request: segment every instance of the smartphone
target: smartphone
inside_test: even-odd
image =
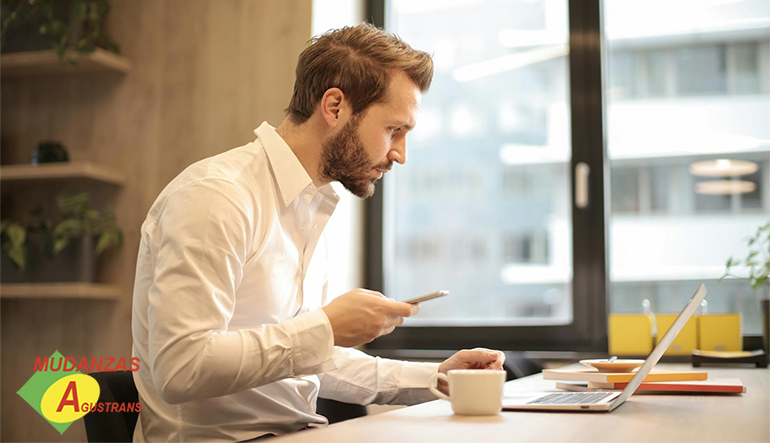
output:
[[[402,301],[405,303],[415,304],[423,302],[432,299],[448,295],[450,291],[442,290],[436,292],[417,297]]]

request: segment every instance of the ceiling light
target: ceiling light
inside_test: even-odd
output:
[[[756,188],[756,184],[754,182],[738,180],[720,180],[716,181],[708,181],[696,183],[696,193],[707,195],[719,195],[740,194],[753,192]]]
[[[689,168],[690,173],[697,176],[710,177],[722,177],[739,176],[751,174],[758,170],[758,166],[755,162],[746,161],[723,159],[703,161],[691,164]]]

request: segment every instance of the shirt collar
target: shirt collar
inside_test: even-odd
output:
[[[304,191],[312,195],[319,191],[326,197],[338,202],[339,197],[334,191],[331,185],[327,184],[317,189],[309,175],[299,160],[289,146],[270,124],[263,122],[254,132],[261,142],[269,159],[284,205],[288,206]]]

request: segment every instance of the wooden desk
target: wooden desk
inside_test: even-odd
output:
[[[627,442],[770,442],[770,373],[769,369],[705,367],[711,378],[739,378],[747,388],[747,394],[726,396],[706,395],[634,395],[612,413],[519,412],[503,411],[500,415],[485,417],[468,417],[454,415],[448,402],[440,400],[335,424],[323,429],[311,429],[269,440],[276,442],[480,442]],[[506,392],[522,392],[555,389],[554,381],[543,381],[540,374],[506,383]],[[658,365],[667,369],[692,369],[690,365],[669,365]]]

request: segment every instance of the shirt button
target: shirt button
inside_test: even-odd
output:
[[[318,229],[319,228],[319,224],[315,224],[314,227],[314,229]]]

